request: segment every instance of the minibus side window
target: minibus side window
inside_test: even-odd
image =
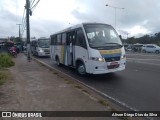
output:
[[[57,45],[61,45],[62,44],[61,35],[62,34],[58,34],[57,37]]]
[[[65,45],[66,43],[66,38],[67,34],[65,33],[63,33],[62,36],[62,45]]]
[[[53,45],[57,45],[57,38],[56,40],[57,36],[58,35],[54,35],[52,38],[52,41]]]
[[[80,46],[84,48],[87,48],[85,39],[84,34],[82,30],[83,29],[79,29],[77,30],[77,34],[76,45],[79,46]]]
[[[54,42],[55,44],[54,40],[54,36],[51,36],[51,40],[50,44],[53,45],[55,45]]]

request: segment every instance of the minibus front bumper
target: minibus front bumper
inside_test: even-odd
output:
[[[101,74],[112,73],[113,72],[125,70],[126,62],[125,60],[120,60],[122,61],[107,62],[100,62],[92,61],[92,66],[90,70],[90,73],[93,74]]]

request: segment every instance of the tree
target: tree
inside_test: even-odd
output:
[[[138,43],[145,44],[160,44],[160,32],[158,33],[153,34],[155,35],[145,35],[141,37],[137,38],[132,37],[127,39],[126,41],[125,39],[125,43],[132,44]]]

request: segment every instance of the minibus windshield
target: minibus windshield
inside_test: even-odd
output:
[[[42,40],[42,39],[38,41],[38,43],[39,47],[44,48],[49,48],[49,40],[47,39]]]
[[[85,24],[84,27],[88,40],[88,42],[91,48],[98,48],[96,49],[100,48],[99,49],[120,48],[122,47],[122,43],[117,33],[113,28],[112,26],[103,24]]]

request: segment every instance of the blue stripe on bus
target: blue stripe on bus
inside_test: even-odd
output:
[[[121,53],[116,53],[114,54],[101,54],[103,58],[110,57],[116,57],[121,56]]]

